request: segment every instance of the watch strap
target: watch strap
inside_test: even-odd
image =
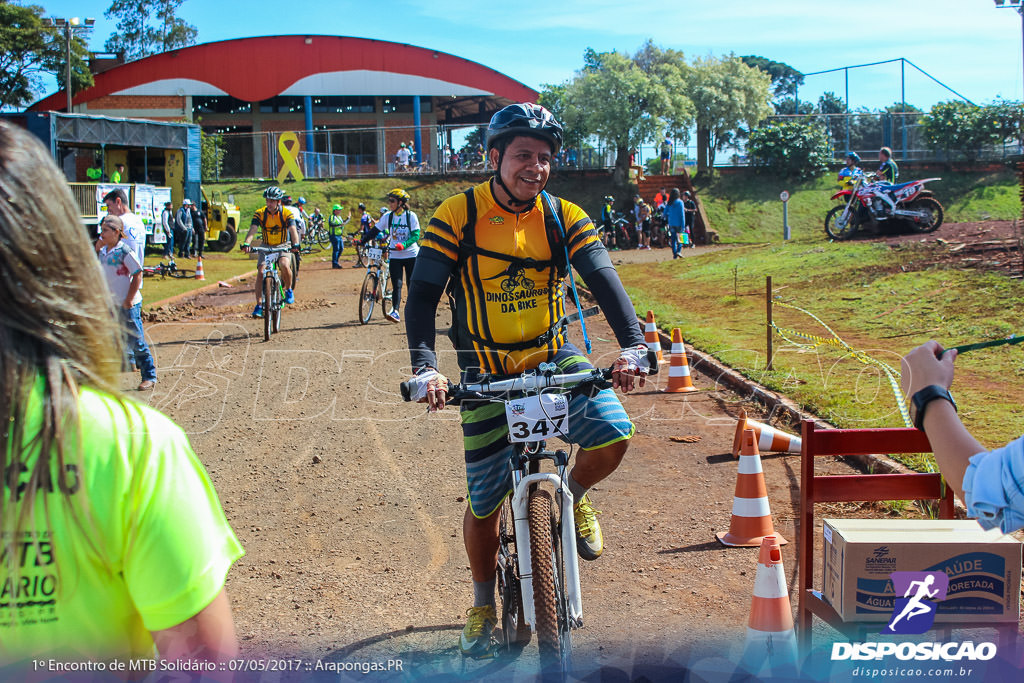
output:
[[[939,385],[929,385],[918,391],[912,397],[912,403],[914,407],[914,425],[916,429],[923,431],[923,424],[926,408],[931,401],[938,399],[942,399],[948,401],[957,411],[957,406],[950,392],[945,388]]]

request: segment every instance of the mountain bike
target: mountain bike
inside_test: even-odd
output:
[[[361,289],[359,298],[358,309],[359,320],[361,324],[368,324],[376,303],[381,303],[382,314],[386,316],[392,311],[392,295],[388,264],[388,252],[379,241],[375,246],[367,246],[365,252],[367,263],[367,269]]]
[[[558,375],[555,363],[541,363],[536,370],[510,379],[459,384],[449,383],[448,404],[457,405],[466,400],[504,403],[513,448],[510,460],[514,493],[505,499],[499,513],[499,538],[497,580],[502,603],[499,621],[502,630],[499,646],[508,651],[520,651],[530,642],[531,633],[536,631],[542,670],[568,674],[571,668],[572,631],[582,627],[582,603],[572,495],[567,484],[570,452],[547,449],[546,438],[568,434],[570,397],[610,387],[611,368]],[[539,471],[544,460],[552,461],[556,473]],[[408,382],[400,384],[403,399],[412,400]],[[655,358],[651,371],[658,370]]]
[[[324,227],[324,218],[319,214],[314,213],[310,218],[309,224],[302,237],[301,241],[302,253],[316,253],[330,245],[330,237],[328,229]]]
[[[179,269],[173,259],[167,265],[162,262],[155,266],[143,266],[142,270],[144,277],[149,277],[158,275],[164,278],[169,277],[184,279],[195,277],[195,270],[189,269]]]
[[[264,329],[264,341],[269,341],[272,333],[280,332],[281,311],[284,305],[283,301],[284,295],[282,282],[279,274],[277,261],[283,255],[290,251],[290,246],[284,245],[275,247],[253,247],[254,251],[265,254],[265,258],[263,266],[262,296],[261,303],[263,311]]]

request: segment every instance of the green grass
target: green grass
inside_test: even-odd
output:
[[[751,171],[716,176],[712,181],[695,181],[711,226],[725,243],[760,243],[779,240],[782,234],[783,210],[779,195],[782,190],[789,190],[788,219],[794,242],[822,242],[825,238],[823,226],[825,214],[835,203],[829,198],[839,189],[832,173],[812,180],[799,182],[787,181]],[[996,173],[929,172],[921,176],[910,169],[901,174],[904,180],[938,176],[943,179],[927,184],[945,208],[946,222],[967,222],[983,220],[1011,220],[1021,216],[1019,186],[1013,173],[1008,170]]]
[[[143,292],[144,298],[143,309],[148,310],[167,298],[213,284],[247,272],[255,270],[255,263],[246,255],[234,249],[230,254],[209,252],[204,255],[203,262],[205,281],[155,276],[145,278]],[[193,270],[197,261],[191,259],[175,259],[178,267]],[[156,265],[165,259],[158,255],[150,255],[145,258],[145,266]]]
[[[661,328],[681,327],[687,341],[758,382],[789,397],[807,409],[842,427],[903,426],[887,376],[875,365],[863,363],[844,349],[826,345],[813,349],[799,348],[774,335],[775,352],[773,370],[766,369],[765,277],[771,274],[776,297],[817,315],[855,350],[898,370],[901,354],[933,337],[948,346],[1024,333],[1020,312],[1024,306],[1024,283],[998,275],[965,270],[921,269],[929,248],[916,243],[894,250],[875,243],[828,243],[816,245],[794,243],[770,245],[750,245],[652,265],[620,265],[619,272],[638,310],[654,310]],[[1024,410],[1017,398],[1024,375],[1024,349],[1008,346],[965,354],[958,360],[955,390],[965,422],[984,444],[1000,445],[1024,432]],[[795,310],[774,306],[775,325],[822,337],[832,337],[818,322]]]

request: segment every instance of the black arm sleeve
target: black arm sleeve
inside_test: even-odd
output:
[[[644,343],[643,331],[639,324],[634,307],[620,280],[616,271],[609,261],[608,267],[602,267],[585,274],[581,272],[581,276],[594,295],[600,308],[605,315],[616,336],[621,348],[633,347]]]
[[[414,370],[427,366],[438,369],[435,351],[436,327],[435,321],[437,308],[452,270],[451,265],[430,249],[421,249],[410,280],[405,310],[407,340],[410,352],[411,363]]]

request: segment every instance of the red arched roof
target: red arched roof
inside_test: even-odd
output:
[[[129,94],[216,94],[220,91],[241,100],[256,102],[282,94],[361,95],[493,96],[515,102],[535,100],[538,92],[484,65],[445,53],[405,44],[361,38],[317,35],[243,38],[202,44],[155,55],[121,65],[96,75],[94,86],[75,95],[74,104],[82,104],[106,95]],[[32,110],[62,109],[67,97],[60,91],[32,105]],[[375,83],[378,92],[352,92],[353,81],[361,91]],[[322,87],[343,86],[345,91],[323,92]],[[172,92],[160,92],[161,87],[175,88]],[[408,92],[394,91],[394,87],[405,87]]]

